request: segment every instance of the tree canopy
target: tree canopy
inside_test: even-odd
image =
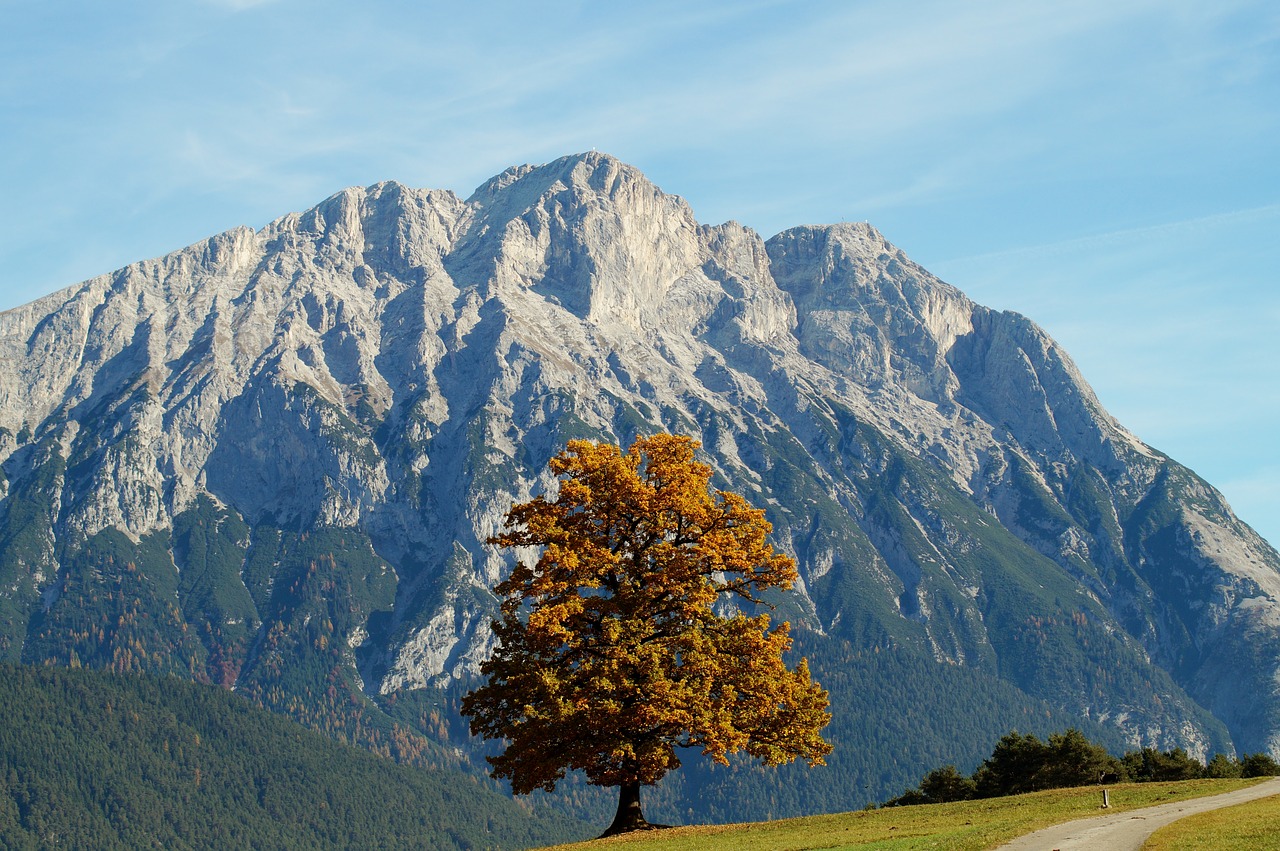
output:
[[[1218,753],[1206,764],[1202,764],[1179,747],[1164,752],[1148,747],[1128,752],[1119,760],[1102,746],[1089,741],[1079,730],[1072,728],[1062,733],[1051,734],[1046,743],[1033,734],[1007,733],[997,743],[991,755],[985,759],[971,777],[962,777],[952,764],[928,772],[918,786],[886,802],[885,807],[997,797],[1043,790],[1118,782],[1177,781],[1206,777],[1215,778],[1269,776],[1280,774],[1280,766],[1268,754],[1258,753],[1237,759]]]
[[[582,770],[591,784],[620,787],[619,812],[607,834],[646,826],[639,804],[639,786],[653,784],[679,765],[678,748],[696,748],[719,764],[739,750],[774,766],[801,758],[816,766],[831,749],[819,733],[829,720],[827,693],[811,679],[805,659],[789,671],[782,658],[791,645],[788,622],[772,626],[768,614],[754,613],[765,590],[788,588],[796,578],[794,562],[766,542],[772,526],[740,494],[710,489],[711,468],[694,459],[699,444],[685,436],[658,435],[636,440],[627,452],[608,444],[573,440],[548,466],[561,479],[555,498],[540,496],[510,509],[505,532],[489,541],[507,548],[536,548],[536,561],[519,560],[509,578],[494,589],[501,598],[501,617],[492,624],[499,644],[481,668],[488,681],[462,701],[474,734],[506,741],[506,750],[490,759],[494,776],[508,778],[517,794],[554,787],[567,771]]]

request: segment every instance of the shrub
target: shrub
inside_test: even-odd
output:
[[[1204,775],[1205,767],[1191,757],[1179,746],[1161,753],[1151,747],[1127,753],[1122,761],[1128,774],[1133,780],[1158,782],[1197,779]]]
[[[1208,778],[1238,778],[1242,776],[1242,768],[1241,763],[1221,753],[1216,753],[1206,766],[1204,776]]]
[[[972,778],[961,775],[953,765],[947,765],[929,772],[922,780],[919,789],[921,795],[926,803],[942,803],[972,799],[976,794],[976,784]]]
[[[1280,765],[1269,755],[1265,753],[1255,753],[1243,757],[1240,764],[1241,776],[1248,778],[1280,775]]]

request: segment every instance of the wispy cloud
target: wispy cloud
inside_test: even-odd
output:
[[[1262,223],[1274,221],[1280,229],[1280,203],[1277,203],[1140,227],[1119,229],[1101,233],[1033,245],[1022,246],[949,259],[941,262],[947,265],[969,264],[1011,259],[1029,259],[1047,261],[1060,255],[1075,255],[1160,241],[1173,240],[1221,228]]]

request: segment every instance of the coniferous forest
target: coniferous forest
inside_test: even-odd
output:
[[[174,678],[111,675],[87,670],[0,665],[0,846],[8,848],[269,848],[276,849],[399,848],[469,849],[523,847],[591,835],[591,829],[564,817],[526,811],[482,779],[445,769],[431,770],[399,765],[305,729],[217,687],[197,685]]]

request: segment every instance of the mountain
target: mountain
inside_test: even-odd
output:
[[[857,806],[895,793],[941,762],[974,765],[1009,728],[1041,733],[1074,725],[1116,748],[1181,746],[1203,759],[1215,752],[1280,751],[1280,557],[1199,477],[1128,432],[1104,410],[1066,353],[1027,317],[984,308],[918,266],[868,224],[794,227],[768,240],[737,224],[700,225],[687,204],[618,160],[594,152],[504,171],[467,198],[388,183],[346,190],[256,231],[242,227],[0,314],[0,659],[166,673],[220,684],[311,726],[413,763],[456,752],[462,765],[483,765],[455,710],[491,645],[492,587],[510,564],[488,545],[510,505],[552,485],[545,462],[575,436],[626,442],[662,429],[697,436],[718,481],[767,509],[776,546],[796,556],[802,580],[780,606],[833,701],[835,753],[827,771],[716,770],[693,763],[660,794],[673,817],[742,818]]]

